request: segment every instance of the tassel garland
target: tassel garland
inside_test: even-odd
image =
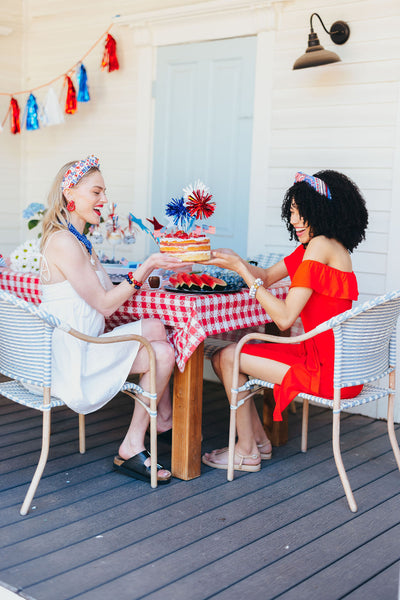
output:
[[[104,52],[102,61],[101,65],[102,69],[108,68],[108,72],[114,71],[119,69],[119,64],[116,52],[116,41],[109,33],[106,39]]]
[[[34,130],[51,125],[57,125],[65,122],[65,114],[74,114],[78,108],[78,102],[90,102],[90,97],[87,72],[82,62],[98,44],[104,43],[104,51],[100,68],[110,71],[119,70],[119,63],[116,50],[117,43],[114,37],[109,34],[110,26],[97,40],[82,57],[80,61],[76,62],[70,69],[47,83],[25,91],[20,91],[8,94],[0,92],[0,96],[9,96],[10,102],[6,115],[0,123],[0,134],[9,114],[11,134],[21,133],[21,125],[27,130]],[[65,106],[60,106],[60,100],[51,85],[59,79],[63,80],[63,89],[67,83]],[[17,94],[27,94],[28,98],[22,115],[16,98]],[[33,92],[45,87],[49,89],[45,100],[41,99],[37,100]],[[76,77],[77,90],[72,80],[74,73]]]
[[[27,101],[26,110],[26,120],[25,124],[26,126],[26,130],[35,130],[39,128],[38,111],[38,105],[35,96],[31,93]]]
[[[64,114],[62,108],[59,103],[56,93],[51,86],[48,91],[44,107],[43,108],[44,115],[43,124],[47,126],[57,125],[65,122]]]
[[[10,106],[11,112],[11,133],[14,134],[20,133],[20,109],[17,101],[15,98],[11,98]]]
[[[79,88],[77,98],[77,102],[86,102],[90,101],[90,97],[88,88],[87,79],[87,73],[85,68],[83,64],[81,64],[77,77]]]
[[[67,114],[73,114],[76,112],[77,108],[77,104],[76,93],[75,88],[71,79],[69,76],[66,76],[66,80],[68,85],[67,95],[66,99],[65,112]]]

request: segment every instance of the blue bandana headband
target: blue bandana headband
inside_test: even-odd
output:
[[[74,163],[66,172],[63,178],[61,186],[62,191],[70,188],[77,184],[82,177],[92,168],[95,167],[99,169],[99,159],[93,155],[89,155],[85,160]]]
[[[331,193],[328,187],[324,181],[316,177],[308,175],[302,172],[296,172],[295,179],[294,183],[303,182],[303,181],[313,188],[320,194],[324,196],[330,200],[332,199]]]

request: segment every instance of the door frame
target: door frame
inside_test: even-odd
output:
[[[263,225],[257,217],[259,199],[268,187],[268,158],[273,72],[273,51],[279,13],[288,0],[253,0],[210,0],[206,2],[115,17],[114,23],[131,27],[137,67],[135,121],[135,146],[133,167],[134,177],[133,190],[135,198],[140,198],[142,202],[142,212],[147,214],[151,209],[151,188],[153,153],[154,103],[152,91],[156,75],[158,46],[172,45],[253,35],[257,37],[254,102],[252,154],[250,181],[247,255],[256,254],[263,236]],[[147,236],[141,236],[137,243],[139,254],[147,255],[149,247]]]

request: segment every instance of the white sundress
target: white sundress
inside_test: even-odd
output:
[[[52,394],[60,399],[73,410],[82,414],[87,414],[95,411],[102,407],[118,393],[125,381],[138,352],[140,343],[136,341],[120,342],[113,344],[98,344],[84,342],[59,329],[55,329],[53,333]],[[74,289],[67,279],[58,283],[42,285],[42,299],[41,308],[54,315],[75,329],[87,335],[98,337],[106,337],[129,334],[141,335],[142,328],[141,320],[119,326],[107,333],[103,333],[105,323],[103,315],[87,303]],[[100,271],[96,272],[104,288],[104,274]]]

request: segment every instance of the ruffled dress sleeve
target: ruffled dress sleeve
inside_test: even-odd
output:
[[[354,272],[345,272],[312,260],[304,260],[297,269],[291,281],[291,287],[301,287],[310,288],[319,294],[324,295],[338,299],[357,300],[358,296],[358,290],[357,281]]]

